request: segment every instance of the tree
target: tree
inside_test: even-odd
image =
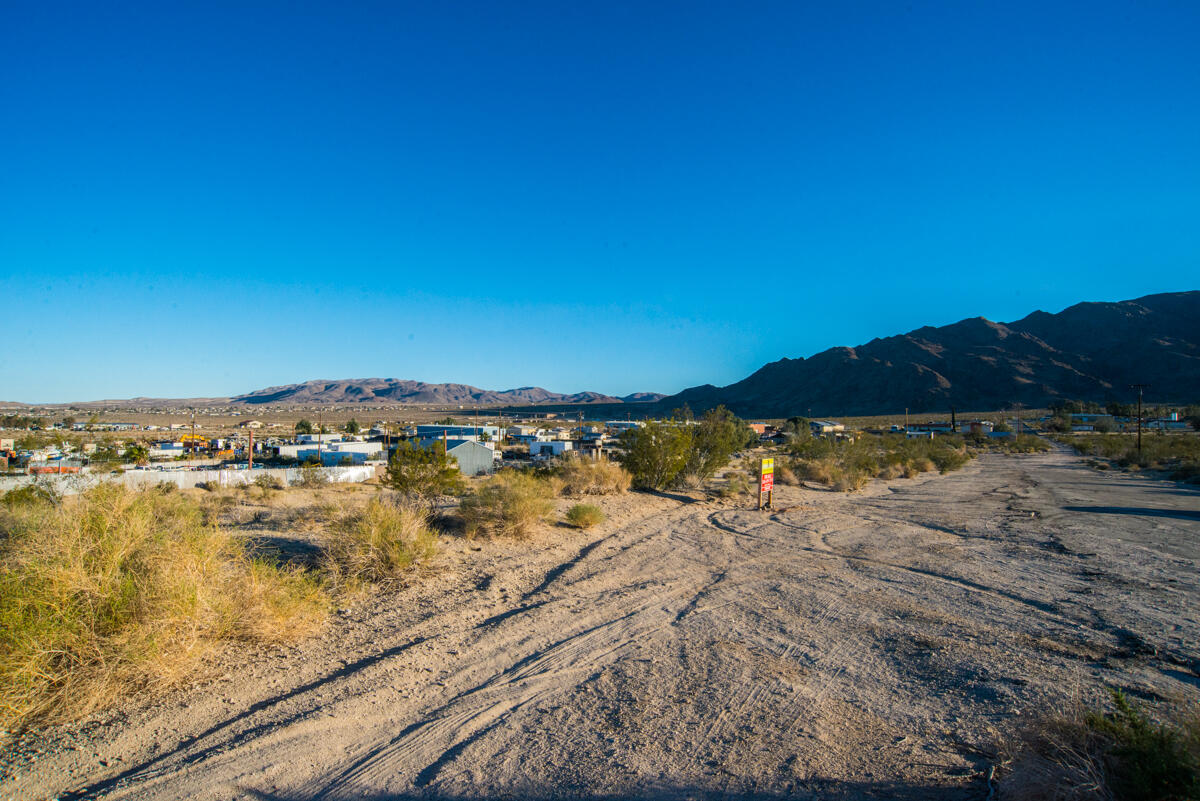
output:
[[[345,433],[352,434],[357,434],[362,430],[360,425],[353,417],[345,424],[344,429]]]
[[[688,428],[649,421],[646,425],[630,429],[622,434],[620,441],[623,451],[618,460],[632,476],[634,486],[638,488],[658,490],[669,486],[688,464],[691,448],[691,433]]]
[[[383,481],[384,485],[403,494],[410,500],[423,505],[430,505],[439,496],[460,494],[463,489],[463,480],[455,458],[447,455],[445,446],[441,441],[436,442],[429,448],[415,447],[411,441],[401,441],[398,445],[389,462]]]
[[[138,464],[144,464],[148,462],[148,449],[143,445],[139,443],[129,443],[121,457],[126,461]]]
[[[64,428],[71,429],[76,422],[76,418],[68,415],[63,418],[61,422]]]
[[[300,419],[295,425],[295,434],[310,434],[314,433],[314,428],[312,423],[306,419]]]
[[[794,416],[787,419],[781,427],[782,431],[792,437],[798,437],[805,438],[811,436],[811,431],[810,422],[808,418],[800,416]]]
[[[671,415],[672,419],[690,422],[695,419],[694,414],[689,405],[685,402],[682,406],[672,410]]]
[[[1108,414],[1118,417],[1131,418],[1136,416],[1136,405],[1128,403],[1110,402],[1105,407]]]

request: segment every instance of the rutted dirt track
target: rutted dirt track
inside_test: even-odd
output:
[[[1200,493],[1175,484],[1090,471],[1065,453],[1023,457],[984,456],[956,474],[879,484],[852,496],[783,487],[773,514],[683,498],[631,496],[596,533],[546,532],[533,543],[454,544],[431,576],[402,591],[377,598],[339,618],[320,643],[234,660],[225,679],[179,693],[161,704],[52,733],[37,761],[20,763],[0,787],[4,797],[367,799],[423,797],[783,797],[985,798],[989,746],[1025,717],[1078,700],[1096,701],[1110,684],[1148,698],[1200,700]]]

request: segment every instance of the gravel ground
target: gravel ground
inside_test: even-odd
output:
[[[955,474],[878,483],[852,495],[782,486],[773,513],[693,495],[629,495],[603,500],[609,520],[586,533],[549,526],[527,541],[474,543],[450,537],[436,562],[405,588],[364,598],[340,613],[321,637],[294,648],[231,653],[216,677],[151,704],[127,701],[106,715],[9,739],[0,767],[0,798],[272,799],[536,798],[545,797],[984,799],[996,743],[1032,718],[1081,702],[1098,703],[1111,685],[1149,702],[1200,701],[1200,493],[1170,482],[1090,470],[1068,453],[1024,456],[986,455]]]

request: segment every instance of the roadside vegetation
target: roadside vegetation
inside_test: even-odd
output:
[[[1028,729],[1016,743],[1008,746],[1002,757],[1006,766],[999,786],[1001,798],[1017,801],[1038,801],[1044,799],[1109,799],[1113,801],[1188,801],[1200,798],[1200,717],[1196,710],[1173,711],[1169,719],[1158,723],[1120,691],[1112,691],[1110,710],[1084,710],[1043,720]]]
[[[731,456],[738,450],[756,444],[758,435],[742,421],[722,406],[706,413],[697,423],[686,421],[652,422],[624,433],[620,440],[623,453],[618,459],[632,477],[632,486],[640,489],[657,490],[680,486],[695,486],[711,477],[729,462]]]
[[[632,481],[630,474],[618,463],[604,459],[569,458],[552,470],[552,477],[558,485],[560,494],[567,496],[601,495],[618,494],[625,492],[630,488]]]
[[[527,536],[534,525],[547,519],[554,510],[553,488],[548,480],[523,471],[503,471],[486,480],[473,492],[463,498],[459,507],[459,514],[463,521],[465,534],[469,539],[480,535],[490,537],[503,535],[521,538]]]
[[[444,445],[440,441],[427,449],[416,446],[407,441],[401,441],[389,461],[383,481],[384,485],[398,492],[410,503],[429,509],[443,496],[458,496],[464,491],[465,484],[454,457],[448,456]]]
[[[1131,470],[1160,470],[1170,472],[1172,479],[1200,483],[1200,436],[1193,434],[1169,434],[1153,433],[1143,434],[1141,452],[1137,451],[1137,434],[1074,435],[1057,437],[1058,441],[1069,446],[1082,455],[1108,460],[1120,468]],[[1101,469],[1108,468],[1106,464],[1094,461],[1092,465]]]
[[[429,527],[428,518],[423,510],[404,504],[391,504],[377,497],[371,499],[363,508],[343,514],[334,526],[325,549],[325,571],[331,584],[339,590],[355,590],[367,584],[383,584],[399,580],[413,564],[430,559],[436,552],[437,534]]]
[[[605,515],[599,507],[591,504],[576,504],[569,509],[566,514],[566,521],[571,525],[580,529],[590,528],[604,521]]]
[[[836,491],[850,491],[861,489],[873,478],[895,479],[910,478],[934,470],[944,474],[959,469],[974,456],[961,437],[938,437],[934,439],[906,439],[902,436],[879,436],[863,436],[855,439],[837,440],[826,438],[797,439],[788,447],[789,457],[783,465],[799,480],[824,484]]]
[[[105,483],[63,502],[33,493],[5,496],[0,513],[0,726],[9,727],[39,717],[53,718],[84,715],[129,691],[161,691],[192,675],[228,641],[273,642],[298,640],[315,630],[326,617],[327,599],[318,582],[308,574],[252,558],[229,534],[208,520],[199,502],[179,492],[133,491]]]

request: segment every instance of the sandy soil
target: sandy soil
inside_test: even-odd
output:
[[[270,799],[514,798],[547,796],[701,798],[741,797],[983,799],[993,744],[1028,718],[1080,701],[1097,702],[1107,686],[1123,686],[1147,700],[1200,700],[1200,493],[1173,483],[1088,470],[1073,456],[1059,452],[1033,456],[983,456],[958,473],[876,484],[854,495],[781,487],[773,514],[686,496],[631,495],[605,501],[610,520],[591,532],[549,528],[527,542],[469,543],[452,537],[431,571],[404,589],[368,598],[341,613],[323,637],[295,649],[232,654],[224,675],[151,706],[128,703],[122,711],[10,743],[0,795],[13,798]]]

